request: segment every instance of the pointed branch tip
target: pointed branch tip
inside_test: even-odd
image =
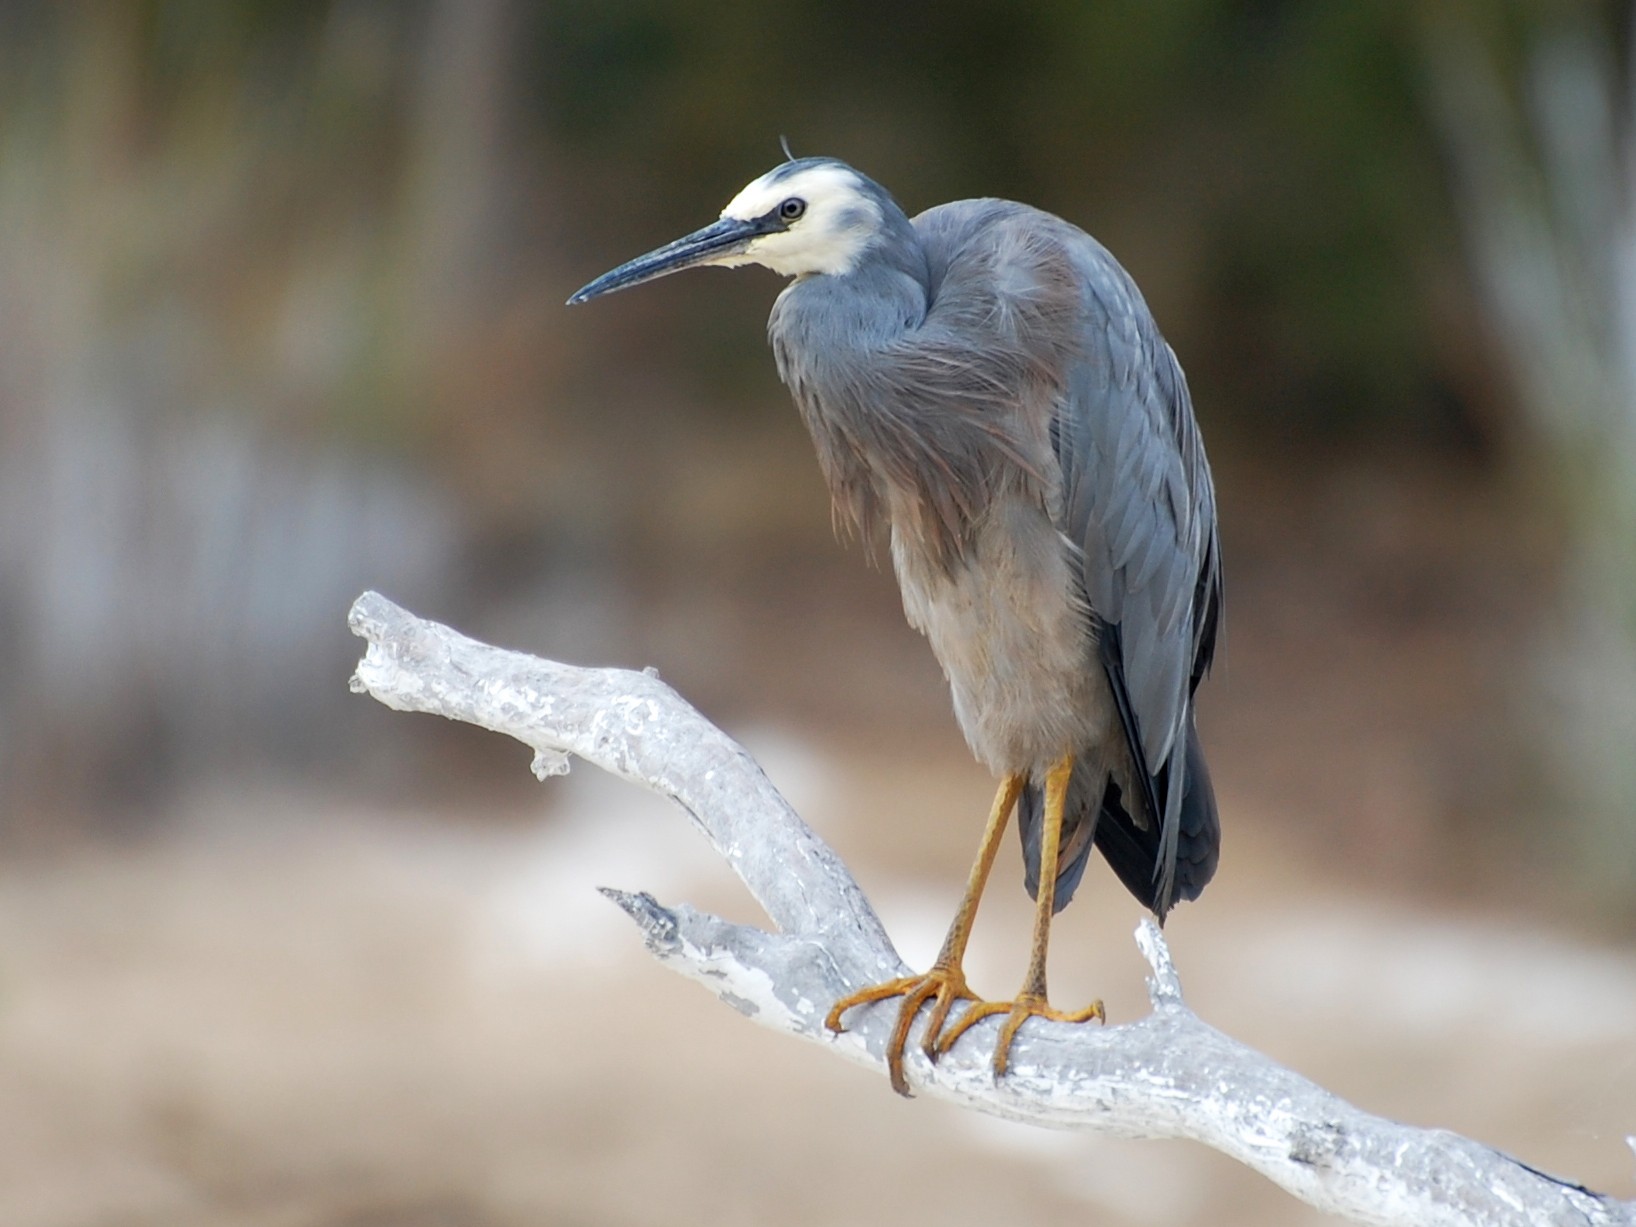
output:
[[[632,892],[609,887],[597,887],[598,891],[617,905],[637,923],[650,950],[658,951],[674,947],[677,941],[677,921],[675,915],[646,892]]]
[[[1167,944],[1157,923],[1152,918],[1143,918],[1135,932],[1135,941],[1154,974],[1148,980],[1149,997],[1156,1009],[1163,1005],[1181,1005],[1183,1000],[1181,985]]]

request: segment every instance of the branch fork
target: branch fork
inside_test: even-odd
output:
[[[641,891],[601,891],[632,918],[652,955],[760,1024],[817,1042],[852,1061],[880,1069],[885,1092],[884,1049],[898,1005],[893,1001],[853,1011],[839,1037],[824,1030],[823,1017],[836,998],[908,972],[874,911],[841,860],[796,814],[746,752],[649,671],[579,668],[481,644],[366,592],[352,606],[348,626],[369,645],[350,685],[396,710],[433,713],[509,735],[534,749],[534,773],[542,779],[563,773],[571,755],[672,799],[734,870],[772,922],[771,930],[735,924],[683,904],[668,906]],[[910,1044],[905,1068],[913,1090],[1008,1119],[1132,1138],[1191,1138],[1236,1158],[1316,1207],[1363,1223],[1411,1227],[1636,1227],[1636,1206],[1542,1174],[1491,1148],[1445,1131],[1417,1129],[1367,1114],[1202,1022],[1186,1004],[1164,937],[1151,919],[1142,921],[1135,939],[1150,968],[1151,1014],[1136,1022],[1094,1028],[1031,1020],[1014,1043],[1008,1075],[995,1080],[989,1064],[999,1020],[985,1020],[934,1065]]]

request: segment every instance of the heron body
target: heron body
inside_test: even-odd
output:
[[[961,910],[932,971],[852,995],[830,1014],[891,995],[905,997],[889,1049],[894,1085],[906,1091],[901,1053],[916,1010],[929,998],[936,1004],[921,1047],[933,1058],[982,1016],[1007,1011],[994,1065],[1003,1073],[1011,1037],[1027,1016],[1069,1017],[1045,1005],[1044,958],[1050,915],[1071,899],[1095,846],[1128,888],[1162,918],[1176,900],[1196,898],[1215,869],[1219,836],[1215,804],[1193,720],[1193,695],[1212,659],[1222,593],[1211,477],[1181,370],[1130,277],[1100,244],[1070,223],[1026,205],[986,198],[940,205],[910,220],[881,186],[833,158],[791,159],[746,186],[713,225],[606,274],[569,301],[578,301],[692,265],[760,263],[791,277],[768,321],[776,362],[811,434],[839,523],[860,535],[885,531],[908,620],[926,636],[949,681],[957,720],[975,756],[1003,779]],[[1013,807],[1020,818],[1027,887],[1039,904],[1029,976],[1015,1003],[978,1002],[959,967],[998,838]],[[953,1003],[974,1000],[956,1026],[942,1029]]]

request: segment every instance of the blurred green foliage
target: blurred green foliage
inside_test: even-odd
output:
[[[945,199],[988,193],[1028,200],[1085,225],[1132,267],[1191,372],[1208,418],[1250,431],[1352,434],[1379,429],[1482,442],[1495,415],[1449,355],[1472,349],[1467,295],[1439,152],[1423,100],[1421,39],[1445,10],[1513,48],[1567,4],[1545,0],[1490,5],[1316,4],[1277,0],[1166,0],[1162,3],[964,0],[945,3],[776,5],[740,0],[685,6],[662,0],[566,0],[546,5],[499,4],[508,33],[492,69],[507,97],[498,157],[542,168],[554,216],[537,226],[515,221],[499,241],[524,249],[548,240],[571,252],[577,272],[691,226],[777,156],[777,139],[848,159],[888,184],[912,212]],[[118,117],[122,158],[169,158],[174,180],[199,172],[241,201],[204,232],[247,258],[286,259],[316,231],[344,231],[364,298],[340,420],[389,433],[394,414],[438,415],[416,361],[392,350],[403,288],[392,279],[417,235],[425,78],[439,56],[443,5],[136,0],[119,6],[9,5],[0,57],[12,141],[46,108],[62,108],[49,139],[108,155],[106,134],[70,131],[76,113]],[[666,372],[713,403],[740,403],[764,365],[755,337],[725,325],[758,288],[699,297],[675,344],[692,369]],[[97,90],[120,94],[117,106],[84,106]]]
[[[745,0],[686,6],[663,0],[567,0],[539,6],[483,0],[508,31],[487,68],[504,85],[503,121],[484,135],[519,180],[548,183],[548,219],[505,218],[495,239],[529,261],[545,241],[570,254],[575,276],[710,217],[734,188],[778,157],[777,140],[848,159],[889,185],[912,212],[942,200],[989,193],[1030,201],[1082,223],[1132,268],[1189,368],[1207,418],[1255,433],[1397,432],[1481,442],[1493,431],[1492,388],[1468,377],[1479,339],[1425,94],[1424,40],[1446,19],[1480,31],[1512,64],[1536,29],[1588,9],[1618,38],[1613,0],[1334,4],[1268,0],[954,0],[944,3],[773,5]],[[425,209],[428,90],[456,4],[247,0],[134,0],[116,6],[12,4],[0,16],[1,140],[46,142],[63,161],[89,156],[99,177],[158,162],[174,220],[197,229],[195,277],[220,280],[240,261],[302,262],[327,245],[359,289],[337,419],[379,434],[455,410],[437,405],[421,362],[390,338],[417,332],[402,302],[428,290],[398,283]],[[757,338],[725,323],[763,289],[734,287],[698,298],[670,352],[690,361],[663,374],[713,404],[740,403],[765,369]],[[153,285],[137,283],[125,300],[145,303]],[[214,185],[205,197],[180,185],[190,178]],[[515,209],[541,205],[525,185]]]

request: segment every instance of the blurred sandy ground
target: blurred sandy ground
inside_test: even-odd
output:
[[[8,866],[0,880],[0,1219],[13,1227],[280,1225],[734,1224],[893,1221],[1276,1225],[1326,1221],[1230,1162],[1191,1144],[1118,1142],[1019,1127],[892,1095],[883,1078],[759,1028],[650,962],[626,919],[592,891],[594,883],[638,887],[754,919],[736,883],[663,803],[583,769],[525,812],[461,826],[444,814],[339,809],[321,798],[200,797],[166,838],[53,863]],[[1374,1112],[1466,1132],[1547,1169],[1629,1197],[1633,1157],[1622,1141],[1636,1097],[1636,956],[1493,904],[1450,909],[1382,897],[1290,859],[1236,788],[1224,795],[1232,860],[1206,903],[1178,912],[1169,933],[1193,1005],[1210,1021]],[[759,728],[744,731],[774,777],[855,863],[910,960],[930,958],[959,881],[961,849],[984,785],[958,756],[905,762]],[[1142,967],[1129,936],[1138,910],[1100,871],[1057,930],[1054,988],[1065,1002],[1103,994],[1115,1023],[1143,1012]],[[971,954],[975,982],[1002,992],[1019,973],[1028,919],[1010,851]],[[908,856],[903,825],[927,826],[947,834]]]

